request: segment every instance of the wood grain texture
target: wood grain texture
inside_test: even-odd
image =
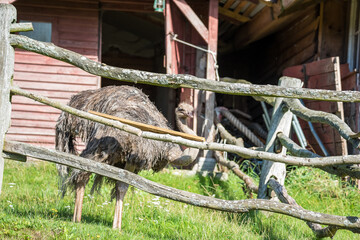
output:
[[[52,32],[51,41],[60,46],[65,47],[84,55],[94,60],[98,60],[99,48],[98,50],[99,22],[98,16],[99,4],[93,1],[75,1],[61,0],[57,1],[29,0],[15,1],[13,5],[17,8],[19,19],[29,22],[48,22],[52,24]],[[44,94],[46,96],[67,101],[71,95],[83,90],[99,88],[100,82],[100,78],[86,72],[67,63],[34,53],[17,49],[15,53],[15,66],[14,83],[26,89]],[[13,103],[13,119],[17,120],[33,121],[33,126],[38,126],[47,121],[51,124],[43,124],[44,128],[34,127],[32,132],[38,132],[36,139],[32,135],[33,143],[41,145],[48,144],[49,139],[41,133],[41,129],[45,131],[55,131],[54,126],[57,118],[54,114],[53,110],[48,111],[48,117],[45,111],[47,108],[34,106],[34,105],[22,102],[18,102],[19,98],[14,98]],[[7,137],[19,139],[30,139],[25,134],[21,137],[22,128],[18,125],[12,125],[11,130]]]
[[[284,112],[281,106],[284,100],[283,98],[277,98],[275,101],[274,108],[267,139],[266,141],[265,150],[267,152],[276,152],[276,144],[277,134],[280,132],[287,136],[290,134],[291,124],[293,115],[291,111],[287,110],[288,111]],[[267,199],[271,198],[271,194],[267,189],[267,183],[270,178],[274,177],[282,184],[284,184],[286,175],[286,165],[282,163],[269,161],[264,161],[262,166],[259,185],[258,198],[261,199]],[[300,79],[290,79],[285,77],[281,77],[279,81],[279,85],[284,87],[293,88],[301,88],[303,84]],[[286,155],[286,148],[282,147],[277,154]]]
[[[10,126],[11,112],[10,92],[11,82],[13,77],[14,67],[14,50],[10,43],[9,39],[11,24],[16,21],[16,9],[12,5],[8,4],[0,4],[0,29],[1,27],[0,36],[0,90],[1,88],[0,101],[0,146],[3,146],[5,138],[5,134]],[[4,166],[4,160],[2,156],[2,148],[0,151],[0,194],[1,192],[2,185]]]

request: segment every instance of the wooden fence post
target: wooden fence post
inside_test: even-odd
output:
[[[277,132],[282,132],[287,136],[289,136],[293,114],[289,110],[284,113],[281,106],[282,104],[283,98],[276,98],[270,128],[266,142],[265,151],[270,152],[275,152],[275,141],[277,137]],[[280,184],[284,185],[285,178],[286,174],[286,165],[283,163],[274,162],[270,161],[264,161],[261,172],[260,179],[258,195],[258,199],[265,199],[272,198],[267,190],[267,182],[271,177],[275,177]],[[300,79],[287,77],[282,77],[279,81],[279,85],[283,87],[293,87],[302,88],[302,82]],[[279,154],[286,155],[286,148],[282,147]]]
[[[2,155],[3,148],[4,142],[5,134],[8,129],[10,124],[11,112],[10,92],[11,82],[13,77],[14,67],[14,50],[10,43],[10,25],[16,21],[16,11],[15,7],[9,4],[0,4],[0,91],[1,89],[0,96],[0,147],[1,145],[0,154],[0,194],[1,192],[3,175],[4,167],[4,159]]]

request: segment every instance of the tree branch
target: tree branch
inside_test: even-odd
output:
[[[99,76],[111,79],[136,83],[142,83],[159,86],[164,86],[174,88],[178,88],[182,87],[189,88],[193,88],[220,93],[237,95],[252,96],[262,96],[275,97],[296,98],[331,101],[356,102],[360,102],[360,92],[356,91],[338,91],[314,89],[293,88],[289,88],[267,85],[252,85],[241,83],[232,83],[213,81],[188,75],[161,74],[109,66],[89,59],[79,54],[59,47],[51,43],[40,42],[20,35],[15,35],[11,34],[10,39],[12,46],[34,52],[63,61],[78,67],[89,73]]]
[[[291,153],[296,156],[301,157],[312,158],[316,158],[320,157],[320,156],[303,148],[298,145],[288,137],[282,133],[278,133],[277,137],[280,141],[281,144]],[[343,165],[331,166],[317,167],[319,168],[331,174],[333,174],[342,177],[349,176],[355,178],[360,179],[360,167],[357,163],[353,165]]]
[[[318,167],[332,165],[351,164],[360,163],[360,156],[358,155],[337,156],[313,158],[304,158],[289,156],[283,156],[279,154],[269,153],[270,152],[257,151],[233,145],[225,144],[202,142],[198,142],[177,137],[166,134],[161,134],[142,131],[139,129],[122,123],[117,121],[111,120],[98,116],[73,108],[50,99],[24,90],[14,86],[11,86],[11,93],[27,97],[42,103],[56,108],[74,115],[104,124],[127,132],[133,134],[149,139],[171,142],[181,145],[206,150],[213,150],[231,152],[239,155],[245,158],[252,158],[268,160],[276,162],[280,162],[292,165],[303,166],[309,166]]]
[[[297,206],[302,209],[304,209],[302,207],[298,205],[294,199],[290,196],[288,195],[287,191],[284,186],[283,186],[278,182],[274,179],[269,179],[268,184],[274,191],[281,202],[284,203],[295,206]],[[316,236],[318,238],[333,237],[336,233],[339,228],[339,227],[334,226],[324,227],[324,228],[319,224],[307,221],[306,222],[308,226],[309,226]]]
[[[217,210],[237,213],[246,212],[253,210],[263,210],[283,214],[307,221],[309,221],[321,224],[338,226],[340,228],[348,229],[354,232],[360,232],[360,220],[358,217],[346,216],[339,216],[320,213],[302,209],[300,207],[272,201],[259,199],[235,200],[226,200],[218,199],[184,191],[169,187],[153,182],[128,171],[105,164],[70,154],[44,148],[24,143],[19,143],[6,140],[3,151],[20,154],[75,168],[105,176],[120,181],[124,182],[137,188],[144,191],[155,195],[201,207]]]
[[[333,114],[325,112],[313,110],[307,108],[297,99],[285,99],[284,102],[291,112],[292,112],[299,117],[307,121],[321,123],[329,125],[338,131],[342,137],[348,141],[356,148],[360,148],[360,141],[357,137],[357,134],[351,130],[349,126],[337,116]]]
[[[240,170],[239,165],[233,161],[225,160],[220,151],[214,151],[215,155],[216,158],[218,163],[226,167],[231,170],[237,176],[244,181],[248,189],[252,192],[257,193],[258,191],[258,186],[256,185],[255,184],[252,178]]]

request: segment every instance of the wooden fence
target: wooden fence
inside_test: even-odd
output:
[[[317,236],[333,236],[338,229],[347,229],[356,233],[360,233],[360,219],[356,217],[330,215],[306,210],[290,201],[282,203],[261,199],[251,199],[232,201],[213,198],[171,188],[145,179],[125,170],[69,154],[31,145],[24,143],[5,141],[5,135],[10,123],[10,116],[11,108],[10,95],[14,94],[24,96],[83,118],[98,122],[145,138],[163,141],[167,141],[199,149],[231,152],[247,158],[254,158],[268,160],[269,166],[280,163],[301,166],[316,167],[340,176],[349,175],[360,179],[360,171],[358,167],[360,160],[358,155],[323,157],[318,156],[296,146],[287,136],[290,127],[288,123],[289,116],[296,115],[308,121],[319,122],[328,124],[338,131],[342,137],[352,144],[356,148],[360,147],[359,134],[354,132],[340,119],[335,115],[323,112],[306,109],[297,98],[329,101],[360,102],[360,92],[354,91],[336,91],[301,88],[299,80],[285,77],[281,79],[281,86],[259,85],[253,85],[246,83],[240,83],[218,82],[186,75],[161,74],[108,66],[91,60],[78,54],[51,44],[37,41],[24,36],[11,34],[11,32],[30,30],[29,25],[15,24],[16,18],[16,9],[10,4],[0,4],[0,72],[0,116],[1,120],[0,131],[0,143],[3,147],[3,151],[0,157],[0,191],[1,189],[4,159],[3,155],[23,161],[28,156],[56,163],[91,172],[124,182],[149,193],[159,196],[201,207],[230,212],[247,212],[253,210],[263,210],[288,215],[306,221]],[[20,48],[54,58],[74,65],[92,74],[121,81],[149,84],[174,88],[185,87],[228,94],[250,96],[273,105],[276,112],[273,117],[270,131],[264,151],[253,150],[235,145],[195,141],[173,136],[143,131],[137,128],[72,108],[68,106],[39,95],[25,91],[11,84],[14,68],[14,47]],[[276,193],[286,195],[270,177],[277,174],[274,167],[268,166],[266,174],[262,175],[260,188],[268,185],[274,189]],[[277,138],[286,146],[288,150],[301,157],[272,153]],[[319,224],[330,225],[324,229]],[[294,84],[299,86],[293,89]]]

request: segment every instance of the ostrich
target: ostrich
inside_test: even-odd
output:
[[[139,171],[151,169],[158,172],[169,163],[177,165],[187,165],[196,159],[199,149],[186,148],[183,152],[179,145],[171,143],[146,139],[91,121],[74,116],[64,112],[59,117],[56,127],[56,149],[65,152],[76,154],[76,138],[80,137],[86,145],[80,156],[138,173]],[[99,89],[84,91],[72,96],[68,105],[83,111],[91,110],[143,123],[169,129],[167,121],[145,94],[137,88],[129,86],[110,86]],[[72,187],[75,192],[75,204],[73,222],[80,222],[85,187],[90,177],[91,173],[58,165],[58,170],[60,178],[60,186],[64,195],[68,186]],[[116,198],[113,228],[121,229],[121,221],[123,200],[128,188],[128,184],[117,181],[111,195]],[[186,119],[192,112],[192,107],[182,102],[176,109],[176,124],[181,131],[191,134],[196,135],[186,124]],[[102,177],[96,175],[91,191],[97,190],[101,187]]]

